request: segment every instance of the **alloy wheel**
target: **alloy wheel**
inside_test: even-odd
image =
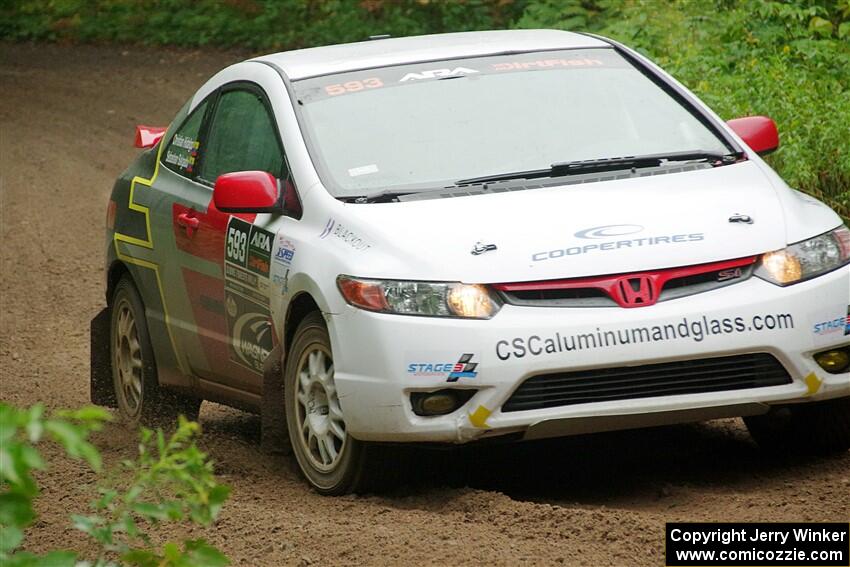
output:
[[[296,415],[299,432],[298,438],[312,466],[323,472],[329,472],[336,468],[346,444],[347,437],[342,413],[334,381],[334,369],[331,355],[323,345],[315,344],[304,351],[299,362],[297,377]]]
[[[130,302],[126,299],[122,298],[115,308],[118,312],[116,320],[114,340],[114,349],[115,365],[118,381],[116,390],[121,397],[129,414],[134,416],[139,413],[142,401],[142,382],[143,364],[141,347],[135,315]]]

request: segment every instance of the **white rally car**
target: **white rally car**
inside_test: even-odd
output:
[[[379,442],[462,443],[492,437],[531,439],[743,415],[758,442],[792,449],[847,450],[850,440],[850,231],[827,205],[788,187],[759,156],[778,148],[777,127],[764,116],[724,122],[674,79],[641,55],[606,38],[543,30],[478,32],[382,40],[272,54],[229,66],[204,83],[167,129],[139,127],[137,144],[146,149],[116,183],[109,206],[107,238],[108,308],[93,323],[93,354],[109,352],[108,364],[93,364],[93,399],[116,405],[130,421],[179,411],[194,417],[203,398],[262,413],[265,440],[289,439],[304,476],[320,493],[335,494],[358,489],[380,477]]]

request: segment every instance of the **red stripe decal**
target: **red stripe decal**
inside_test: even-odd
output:
[[[224,248],[225,234],[230,214],[219,211],[211,199],[205,212],[201,212],[189,207],[176,203],[172,206],[172,222],[177,248],[187,253],[205,260],[222,265],[224,260]],[[178,222],[178,217],[182,214],[199,219],[198,228],[190,232]],[[257,216],[254,214],[239,214],[232,215],[252,223]]]

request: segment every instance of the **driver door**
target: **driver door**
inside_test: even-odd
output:
[[[266,227],[276,219],[276,215],[230,214],[219,211],[212,200],[214,180],[224,173],[255,170],[266,171],[281,179],[287,177],[282,147],[269,104],[264,92],[255,83],[231,83],[220,90],[210,112],[195,165],[194,192],[181,202],[174,202],[172,214],[179,264],[188,298],[187,329],[181,334],[186,340],[184,351],[193,374],[198,377],[200,388],[213,397],[244,398],[249,403],[255,403],[262,390],[263,361],[276,343],[269,307],[269,275],[274,232]]]

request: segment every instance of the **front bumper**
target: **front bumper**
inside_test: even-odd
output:
[[[756,278],[725,288],[636,309],[608,308],[557,308],[505,306],[492,320],[480,321],[378,314],[347,307],[329,318],[335,365],[335,378],[349,434],[358,439],[372,441],[420,441],[461,443],[482,437],[520,432],[526,439],[765,413],[770,405],[824,400],[850,395],[850,372],[829,375],[813,360],[813,354],[835,346],[850,344],[850,329],[819,325],[847,315],[850,302],[850,268],[844,268],[810,281],[782,288]],[[776,357],[793,379],[790,384],[748,389],[597,402],[524,411],[502,412],[501,407],[524,380],[537,374],[597,368],[618,367],[741,354],[766,352]],[[409,393],[447,388],[475,388],[476,394],[458,410],[446,416],[423,417],[413,414]],[[471,372],[449,379],[452,367],[465,354],[473,354]],[[606,331],[626,333],[636,340],[606,342]],[[565,346],[572,337],[573,350],[546,348],[547,337]],[[666,335],[652,334],[653,328],[671,329]]]

